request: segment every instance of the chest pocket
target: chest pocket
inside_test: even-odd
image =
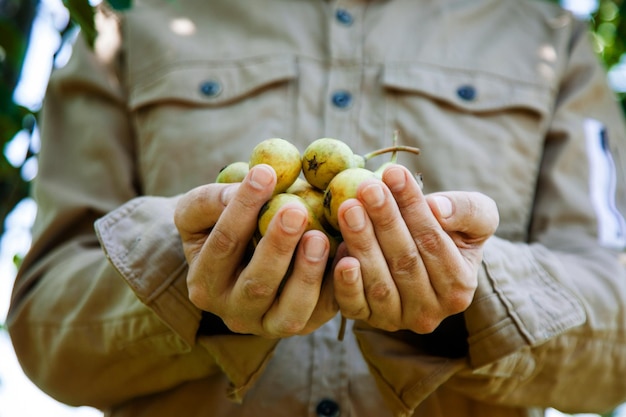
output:
[[[414,168],[424,176],[425,191],[452,190],[480,191],[492,197],[498,204],[501,213],[500,234],[513,239],[524,239],[528,222],[553,99],[553,91],[545,81],[519,80],[481,71],[474,71],[413,64],[386,66],[381,77],[386,97],[386,123],[399,131],[403,141],[412,143],[421,148],[422,154]]]
[[[152,73],[130,78],[129,105],[133,114],[139,149],[140,163],[145,191],[154,194],[174,194],[213,180],[221,167],[228,163],[247,158],[248,153],[255,144],[268,137],[291,135],[293,130],[294,93],[297,74],[295,58],[287,56],[273,56],[228,62],[183,62],[155,69]]]

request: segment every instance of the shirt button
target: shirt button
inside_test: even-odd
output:
[[[466,101],[471,101],[475,99],[477,94],[476,88],[470,85],[463,85],[458,88],[456,92],[458,96],[462,99]]]
[[[319,417],[339,417],[340,413],[339,405],[335,401],[327,399],[324,399],[318,403],[316,408],[316,412]]]
[[[344,9],[337,9],[335,16],[337,20],[337,21],[346,26],[350,26],[353,22],[353,17],[351,13]]]
[[[221,92],[221,86],[219,82],[212,80],[207,80],[209,81],[202,82],[200,85],[200,92],[204,95],[208,97],[213,97],[217,95]]]
[[[339,108],[345,109],[345,108],[349,107],[352,101],[352,96],[350,92],[343,90],[339,90],[334,93],[331,98],[333,105]]]

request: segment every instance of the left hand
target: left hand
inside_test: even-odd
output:
[[[388,331],[405,329],[420,333],[430,333],[448,316],[462,312],[470,305],[477,286],[477,273],[482,260],[482,249],[485,242],[496,230],[499,220],[498,210],[494,201],[481,193],[471,192],[443,192],[425,196],[411,173],[400,165],[394,165],[384,170],[383,181],[369,180],[359,186],[357,199],[346,200],[339,209],[339,222],[345,246],[340,249],[334,271],[334,286],[335,298],[344,317],[364,321],[373,326]]]

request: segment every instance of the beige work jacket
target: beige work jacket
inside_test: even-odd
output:
[[[624,242],[626,137],[622,117],[591,47],[586,26],[551,3],[527,0],[335,0],[212,0],[135,0],[130,11],[97,16],[100,33],[92,52],[79,39],[69,64],[53,74],[42,115],[42,144],[34,195],[39,205],[32,249],[16,280],[8,326],[24,371],[46,393],[68,404],[97,406],[113,417],[363,416],[478,417],[540,416],[546,406],[577,412],[607,410],[626,399],[626,271],[616,260]],[[196,186],[213,181],[223,164],[246,159],[254,144],[270,137],[284,137],[302,149],[319,136],[340,138],[361,154],[389,144],[396,129],[401,144],[420,147],[420,157],[400,155],[399,162],[424,175],[425,192],[473,189],[496,200],[501,220],[497,235],[487,242],[474,301],[467,311],[430,335],[381,331],[351,321],[344,341],[337,341],[338,318],[308,336],[274,340],[229,333],[216,318],[200,312],[187,298],[185,261],[172,216],[178,196]]]

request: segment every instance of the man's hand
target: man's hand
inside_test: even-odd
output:
[[[331,283],[323,280],[330,247],[328,239],[321,231],[305,231],[307,211],[305,207],[296,203],[287,204],[278,211],[250,258],[246,259],[246,251],[256,229],[259,210],[271,196],[277,178],[272,168],[266,165],[259,165],[252,168],[242,184],[209,184],[190,191],[181,198],[175,212],[175,223],[179,231],[189,267],[187,279],[190,299],[198,308],[218,315],[233,332],[260,335],[266,337],[284,337],[313,331],[335,315],[338,309],[333,300]],[[286,282],[279,295],[279,288],[284,278]]]
[[[495,231],[499,221],[498,211],[494,201],[480,193],[462,192],[447,192],[424,196],[413,175],[405,168],[398,164],[384,170],[383,181],[369,180],[358,188],[358,198],[345,201],[339,209],[339,223],[345,244],[343,257],[338,261],[334,271],[334,292],[342,314],[347,318],[362,320],[375,327],[390,331],[406,329],[419,333],[431,333],[444,318],[463,311],[470,305],[477,285],[477,272],[482,259],[482,248],[485,242]]]

